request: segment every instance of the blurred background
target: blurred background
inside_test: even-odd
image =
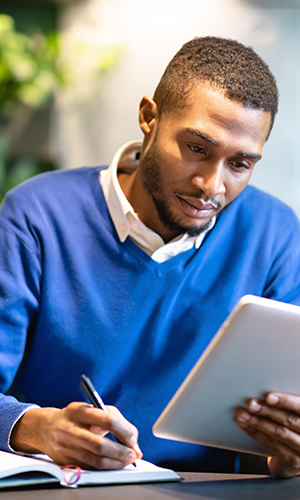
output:
[[[233,38],[253,47],[269,65],[277,80],[280,91],[280,109],[272,134],[265,147],[263,159],[256,167],[251,183],[278,197],[293,207],[300,217],[300,160],[298,153],[300,122],[300,0],[186,0],[179,2],[171,0],[37,0],[0,0],[0,197],[11,187],[27,177],[46,170],[108,164],[117,149],[126,141],[142,138],[137,122],[139,101],[144,94],[152,95],[165,66],[182,44],[195,36],[214,35]]]

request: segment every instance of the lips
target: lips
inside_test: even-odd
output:
[[[182,199],[187,203],[189,204],[198,210],[206,210],[215,209],[217,208],[214,204],[205,202],[200,199],[192,198],[180,198]]]
[[[193,218],[202,219],[207,217],[212,214],[213,211],[217,209],[217,207],[211,203],[206,203],[200,199],[190,198],[183,198],[177,195],[177,199],[181,209],[185,214]]]

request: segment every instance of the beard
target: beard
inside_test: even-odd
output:
[[[151,196],[153,201],[160,221],[166,228],[179,234],[186,233],[192,237],[197,236],[209,229],[212,220],[201,226],[194,224],[192,225],[184,224],[181,219],[172,212],[168,198],[164,195],[162,184],[162,180],[157,151],[156,142],[156,137],[152,145],[141,159],[140,164],[140,169],[143,185]],[[205,194],[201,191],[196,194],[175,190],[173,194],[193,198]],[[221,205],[218,201],[211,199],[215,206],[221,209]]]

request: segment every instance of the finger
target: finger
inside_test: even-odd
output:
[[[63,456],[68,456],[70,450],[77,450],[75,455],[78,459],[78,453],[80,457],[85,456],[85,463],[95,467],[105,458],[121,463],[123,468],[126,465],[135,461],[136,455],[133,450],[115,442],[107,438],[98,436],[85,429],[79,428],[74,428],[73,432],[56,432],[56,438],[55,449],[57,453]],[[90,456],[90,460],[86,459]]]
[[[120,469],[127,465],[133,464],[133,461],[123,461],[117,460],[107,457],[103,457],[89,452],[83,449],[69,447],[66,451],[59,463],[63,465],[67,465],[71,463],[74,465],[77,465],[84,469],[94,469],[98,470],[111,469]]]
[[[243,417],[246,417],[245,421],[240,418],[245,411],[241,408],[237,413],[236,422],[238,426],[252,438],[261,444],[265,448],[268,455],[272,456],[269,466],[270,470],[276,475],[282,477],[292,477],[299,473],[300,469],[300,458],[299,454],[288,446],[274,439],[260,430],[249,425],[249,421],[244,414]]]
[[[297,475],[299,475],[299,462],[298,460],[294,461],[293,459],[289,460],[289,462],[285,461],[286,462],[281,462],[279,458],[275,456],[273,457],[269,457],[268,461],[268,465],[270,470],[273,475],[280,477],[286,478],[293,477]]]
[[[136,454],[137,458],[142,458],[143,454],[138,444],[138,432],[137,428],[133,425],[122,415],[118,409],[114,407],[108,406],[108,410],[111,414],[115,415],[116,419],[112,421],[112,425],[114,426],[110,432],[124,444],[128,446],[134,450]],[[117,427],[121,421],[125,427],[119,430]],[[127,435],[124,435],[124,428],[126,429]],[[117,426],[114,425],[117,424]]]
[[[272,407],[269,406],[262,401],[257,399],[250,399],[247,405],[247,408],[250,413],[265,417],[278,423],[300,434],[300,416],[295,413],[290,411]]]
[[[242,429],[251,437],[257,441],[264,446],[270,456],[272,457],[268,465],[269,465],[270,471],[277,476],[282,477],[292,477],[298,474],[300,470],[300,459],[298,454],[287,446],[272,439],[268,436],[261,432],[255,429],[247,428]]]
[[[276,407],[288,410],[296,413],[300,415],[300,396],[292,394],[281,393],[277,392],[269,392],[266,397],[266,403],[272,407]]]
[[[93,454],[100,456],[105,456],[122,461],[131,462],[136,458],[136,454],[132,455],[133,451],[132,449],[117,443],[109,439],[104,438],[91,432],[86,428],[79,425],[75,422],[70,421],[60,414],[58,420],[57,417],[50,427],[51,431],[50,440],[51,446],[56,454],[61,453],[65,456],[66,448],[75,446],[79,449],[84,449]]]
[[[127,463],[131,463],[136,459],[136,455],[132,449],[117,443],[108,438],[103,437],[95,434],[86,429],[74,426],[67,431],[64,427],[57,429],[56,438],[56,448],[61,453],[65,454],[66,450],[70,447],[85,451],[96,457],[104,457],[122,462],[123,464]]]
[[[277,423],[265,418],[252,415],[247,411],[242,408],[237,410],[236,415],[236,421],[240,428],[241,428],[252,437],[271,449],[276,451],[279,445],[280,444],[286,446],[300,455],[300,435],[297,433]],[[265,441],[262,443],[261,438]]]
[[[135,444],[131,447],[129,447],[130,449],[134,451],[135,455],[136,458],[138,459],[142,458],[143,454],[140,449],[138,445],[139,444]],[[90,432],[94,433],[97,435],[103,436],[103,430],[97,427],[93,426],[89,428]]]
[[[91,427],[97,427],[103,430],[104,433],[110,432],[121,442],[134,450],[138,459],[143,455],[137,443],[138,433],[137,429],[128,421],[124,417],[116,408],[108,406],[108,411],[105,412],[90,405],[81,403],[71,403],[65,409],[67,418],[80,425],[88,428]]]

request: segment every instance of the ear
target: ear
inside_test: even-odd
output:
[[[144,96],[140,102],[139,121],[140,127],[143,133],[146,137],[150,138],[150,135],[155,134],[157,126],[158,120],[158,112],[156,103],[148,96]]]

